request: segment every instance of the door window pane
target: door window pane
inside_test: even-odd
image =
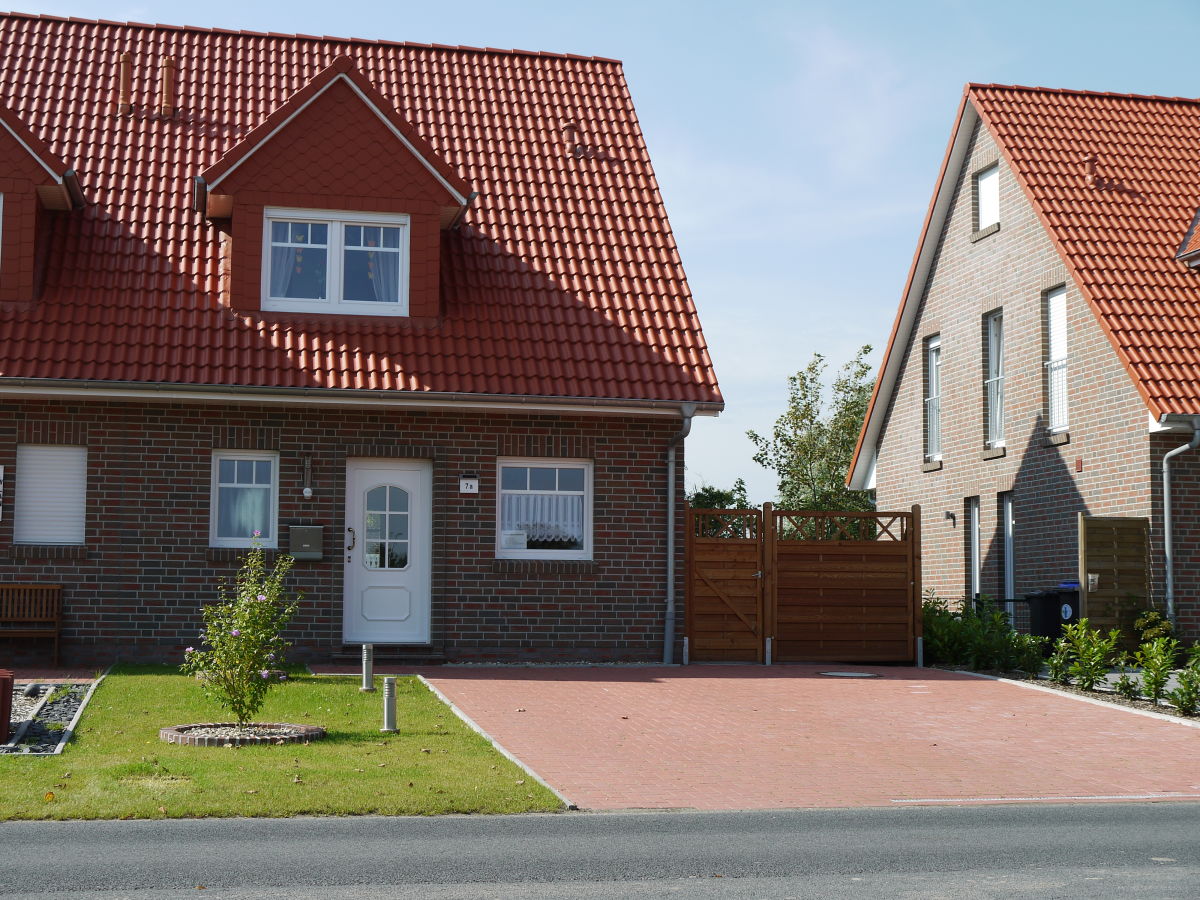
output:
[[[365,499],[366,505],[364,527],[367,541],[364,552],[364,565],[369,569],[402,569],[407,567],[409,552],[409,496],[407,491],[394,486],[378,486],[366,492]]]

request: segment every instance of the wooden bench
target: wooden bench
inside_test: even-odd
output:
[[[25,637],[44,637],[53,639],[53,664],[57,666],[59,662],[59,639],[61,624],[61,586],[41,584],[0,584],[0,638]]]

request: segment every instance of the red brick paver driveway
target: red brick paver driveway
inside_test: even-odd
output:
[[[1013,684],[927,669],[827,665],[823,666],[646,668],[443,668],[422,670],[431,684],[518,759],[583,809],[662,808],[736,809],[802,807],[890,806],[914,803],[973,803],[1063,800],[1200,799],[1200,730]],[[819,675],[837,669],[879,673],[880,678],[846,679]]]

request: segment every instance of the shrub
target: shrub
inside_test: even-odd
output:
[[[1053,651],[1046,661],[1049,680],[1054,683],[1066,685],[1070,683],[1069,671],[1074,661],[1074,655],[1070,644],[1065,637],[1060,637],[1054,644]]]
[[[1105,679],[1121,636],[1119,629],[1113,629],[1105,637],[1100,630],[1089,627],[1087,618],[1083,618],[1077,623],[1063,626],[1063,639],[1069,648],[1072,658],[1067,671],[1084,690],[1094,690],[1096,685]]]
[[[1134,627],[1140,636],[1140,643],[1145,643],[1160,638],[1168,638],[1173,637],[1173,630],[1171,622],[1158,611],[1152,608],[1141,613],[1134,622]]]
[[[961,609],[951,610],[946,602],[929,591],[923,601],[924,641],[927,662],[975,669],[1020,670],[1035,674],[1040,671],[1045,642],[1044,638],[1020,634],[1011,627],[1006,614],[987,598],[981,597],[976,604],[965,603]]]
[[[1180,670],[1177,675],[1177,687],[1166,693],[1166,697],[1178,710],[1183,715],[1192,716],[1197,714],[1198,707],[1200,707],[1200,666],[1193,663]]]
[[[1140,698],[1140,691],[1138,681],[1128,670],[1130,659],[1128,653],[1121,653],[1115,662],[1120,668],[1120,674],[1114,684],[1114,689],[1116,694],[1128,700],[1136,700]]]
[[[1159,637],[1143,644],[1135,654],[1134,663],[1141,668],[1141,693],[1149,700],[1156,703],[1164,696],[1164,690],[1171,673],[1178,650],[1179,642],[1173,638]]]
[[[204,630],[200,635],[204,649],[186,648],[182,671],[200,679],[205,695],[229,710],[239,725],[244,725],[261,709],[271,683],[287,678],[282,674],[272,674],[283,664],[287,643],[281,634],[296,610],[298,598],[288,603],[284,598],[283,582],[294,562],[291,556],[281,555],[270,572],[266,571],[263,550],[256,546],[247,553],[232,585],[222,584],[219,591],[220,601],[203,608]]]

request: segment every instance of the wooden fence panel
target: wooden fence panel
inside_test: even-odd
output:
[[[1138,642],[1133,623],[1139,613],[1150,606],[1149,563],[1149,519],[1143,518],[1092,517],[1080,514],[1078,519],[1079,559],[1079,577],[1081,597],[1081,616],[1088,618],[1091,626],[1106,631],[1113,628],[1121,629],[1127,648],[1134,649]]]

